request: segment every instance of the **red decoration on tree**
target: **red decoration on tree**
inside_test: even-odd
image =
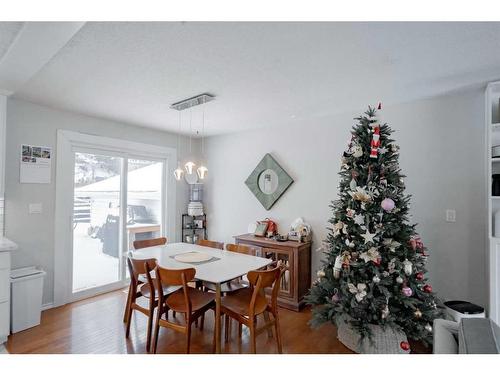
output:
[[[405,350],[403,351],[408,351],[410,348],[410,346],[408,342],[404,341],[403,340],[400,344],[401,349]]]
[[[427,293],[431,293],[432,291],[432,286],[428,284],[426,284],[425,286],[424,284],[423,291]]]
[[[425,277],[424,276],[422,272],[418,272],[415,276],[415,277],[417,280],[421,280]]]
[[[374,128],[374,132],[373,137],[371,141],[371,147],[370,158],[377,158],[378,154],[378,148],[380,145],[380,128],[378,125]]]

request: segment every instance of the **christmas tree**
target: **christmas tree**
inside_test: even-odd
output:
[[[375,324],[384,328],[402,329],[408,338],[430,343],[432,339],[432,321],[441,314],[437,307],[438,301],[426,279],[426,268],[427,250],[415,230],[416,225],[409,224],[409,208],[410,196],[404,194],[405,187],[398,160],[399,148],[390,137],[392,132],[388,124],[380,124],[374,108],[369,107],[364,115],[356,119],[357,123],[352,130],[352,137],[342,158],[338,200],[332,203],[333,217],[329,220],[330,226],[326,241],[327,247],[326,258],[315,282],[307,298],[308,303],[314,306],[311,323],[316,326],[326,322],[336,323],[340,318],[360,335],[361,339],[371,339],[370,325]],[[405,342],[400,345],[405,350],[409,350],[409,343]]]

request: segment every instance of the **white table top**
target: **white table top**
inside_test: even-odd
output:
[[[0,252],[8,251],[12,251],[17,249],[18,248],[17,244],[5,237],[1,236],[0,237]]]
[[[174,269],[195,268],[196,272],[195,278],[204,281],[215,283],[222,283],[239,277],[244,275],[250,271],[261,268],[271,263],[271,259],[253,256],[191,244],[183,243],[173,243],[168,245],[146,248],[134,252],[133,257],[137,259],[156,258],[161,267]],[[178,262],[170,256],[193,251],[205,253],[221,259],[207,263],[195,264]]]

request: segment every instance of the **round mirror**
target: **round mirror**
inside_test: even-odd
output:
[[[265,169],[259,176],[258,181],[259,189],[265,194],[269,195],[274,193],[277,189],[279,184],[278,177],[277,173],[274,170],[270,169]]]

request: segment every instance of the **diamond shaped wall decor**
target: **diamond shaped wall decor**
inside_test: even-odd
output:
[[[294,181],[269,153],[267,153],[246,180],[245,183],[250,190],[263,206],[266,210],[270,210],[275,203]]]

